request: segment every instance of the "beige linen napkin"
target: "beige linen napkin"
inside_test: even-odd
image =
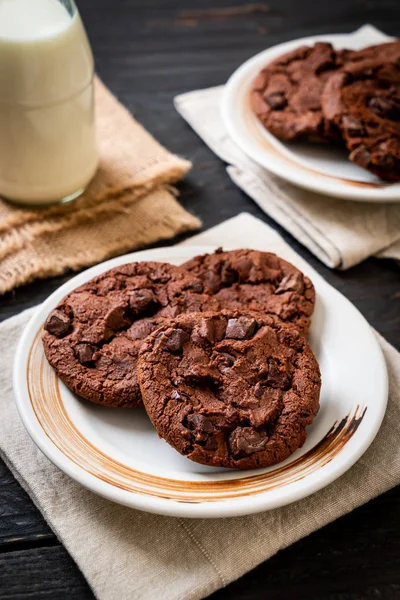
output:
[[[230,165],[227,171],[232,180],[256,202],[262,209],[287,230],[329,267],[346,269],[373,255],[400,259],[400,204],[376,204],[345,201],[301,189],[273,175],[253,162],[232,140],[225,129],[220,112],[220,103],[224,86],[213,88],[186,93],[175,98],[175,105],[178,111],[210,148],[223,160]],[[371,26],[365,26],[356,32],[358,41],[362,45],[380,43],[389,38]]]
[[[93,181],[82,196],[70,204],[41,209],[24,209],[7,203],[0,199],[0,294],[33,279],[57,275],[68,269],[76,270],[137,247],[147,245],[199,227],[201,222],[184,210],[178,203],[171,192],[170,185],[183,177],[190,167],[190,163],[168,152],[141,126],[97,78],[95,84],[97,134],[100,154],[100,167]]]
[[[0,325],[0,354],[2,358],[0,377],[2,426],[0,430],[0,453],[82,571],[99,600],[196,600],[204,597],[242,575],[278,551],[399,483],[400,479],[400,366],[399,353],[384,340],[378,338],[389,367],[390,395],[387,413],[380,431],[369,449],[355,466],[333,484],[306,499],[282,508],[252,516],[239,518],[200,520],[163,517],[144,513],[116,505],[92,494],[71,480],[49,462],[35,446],[21,424],[13,399],[11,379],[13,353],[18,339],[32,312],[28,311]],[[315,280],[320,276],[293,251],[275,231],[250,215],[243,214],[189,240],[185,244],[214,244],[235,247],[251,246],[256,248],[275,251],[302,268],[306,265],[308,274]]]

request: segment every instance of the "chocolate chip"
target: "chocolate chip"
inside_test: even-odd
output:
[[[400,105],[393,100],[386,98],[376,97],[372,97],[368,102],[368,106],[374,113],[380,117],[389,119],[394,120],[400,120]]]
[[[272,92],[264,97],[269,106],[274,110],[280,110],[286,107],[287,105],[287,100],[283,92]]]
[[[71,323],[70,318],[61,311],[55,308],[49,315],[46,320],[44,325],[44,329],[53,335],[57,337],[61,337],[67,333],[70,327]]]
[[[133,368],[132,359],[128,358],[121,358],[114,356],[111,357],[112,364],[113,376],[117,379],[121,379],[126,376],[126,374],[131,372]],[[96,360],[96,366],[98,363]]]
[[[217,367],[219,371],[223,374],[224,374],[228,373],[235,362],[235,358],[231,355],[227,354],[220,354],[217,358]]]
[[[173,390],[171,393],[171,398],[178,401],[183,400],[183,398],[181,394],[178,390]]]
[[[199,279],[192,279],[194,280],[190,281],[187,287],[187,289],[191,290],[197,293],[201,293],[204,291],[204,287],[203,282]]]
[[[293,273],[285,276],[282,280],[275,293],[277,294],[288,291],[294,291],[300,294],[304,293],[304,281],[303,277],[301,273]]]
[[[210,451],[214,451],[218,449],[218,443],[216,437],[212,435],[209,435],[204,446],[205,449]]]
[[[264,395],[265,391],[265,385],[264,385],[260,382],[259,382],[255,385],[254,390],[254,396],[258,399],[259,399]]]
[[[211,422],[207,418],[200,414],[196,414],[192,413],[186,417],[186,424],[188,428],[192,431],[195,442],[203,445],[204,443],[207,444],[208,440],[213,438],[212,433],[214,432],[214,428]],[[215,443],[210,441],[208,449],[215,449]]]
[[[250,339],[254,335],[257,325],[256,320],[251,318],[242,316],[243,317],[229,319],[226,331],[225,337],[229,339],[235,339],[239,340]]]
[[[247,456],[255,452],[261,451],[265,446],[268,440],[268,438],[265,432],[259,432],[251,427],[238,427],[229,435],[229,446],[231,451],[235,458],[239,458]]]
[[[287,369],[287,365],[279,363],[281,362],[274,358],[270,358],[268,362],[268,370],[267,383],[272,387],[282,389],[288,389],[290,382],[289,375]]]
[[[78,360],[82,365],[88,365],[94,361],[94,355],[96,351],[96,348],[86,343],[80,343],[75,346],[75,353]]]
[[[196,414],[192,413],[187,416],[187,421],[191,429],[203,433],[212,433],[214,430],[212,423],[203,415]]]
[[[117,306],[111,309],[110,309],[106,316],[105,321],[106,326],[113,330],[119,330],[130,323],[125,319],[125,310],[123,306]]]
[[[220,276],[213,271],[210,270],[206,272],[204,276],[204,280],[207,286],[210,290],[210,291],[214,293],[218,291],[219,290],[221,285],[221,281]]]
[[[360,137],[365,136],[365,129],[361,121],[354,117],[349,115],[344,115],[342,118],[342,125],[345,130],[346,134],[350,137]]]
[[[365,168],[368,167],[371,161],[371,153],[365,146],[361,145],[353,151],[349,156],[350,160],[356,163]]]
[[[184,345],[190,338],[190,337],[184,330],[180,329],[174,329],[169,335],[165,342],[165,347],[171,352],[177,352],[181,351]]]
[[[150,308],[155,308],[159,303],[157,298],[155,294],[152,290],[148,289],[144,289],[142,290],[137,290],[132,292],[129,297],[129,305],[136,315]]]
[[[224,319],[212,318],[202,318],[200,322],[198,330],[198,334],[203,338],[208,340],[209,342],[214,343],[222,340],[224,337],[226,329],[226,322]]]
[[[230,285],[231,284],[238,280],[238,274],[233,268],[232,270],[231,263],[227,262],[223,264],[221,271],[221,282],[226,285]]]

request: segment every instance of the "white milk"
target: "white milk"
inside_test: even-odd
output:
[[[72,18],[66,8],[56,0],[0,0],[0,195],[15,201],[27,204],[46,204],[59,201],[82,190],[92,178],[97,168],[98,160],[95,138],[93,96],[93,56],[81,21],[77,11]]]

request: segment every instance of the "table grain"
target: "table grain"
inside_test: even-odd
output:
[[[271,0],[267,2],[246,3],[235,0],[80,0],[79,5],[94,51],[98,73],[117,96],[157,139],[171,150],[192,160],[195,168],[179,186],[181,202],[188,210],[202,218],[205,229],[245,210],[270,224],[335,287],[355,304],[373,326],[395,346],[400,349],[400,267],[395,261],[371,259],[345,272],[330,271],[268,217],[229,180],[223,163],[213,155],[174,110],[172,100],[176,94],[223,83],[237,66],[254,54],[272,45],[306,35],[350,32],[368,21],[392,36],[400,34],[400,6],[397,0],[332,0],[328,2],[309,0]],[[288,599],[337,600],[400,599],[400,487],[385,494],[291,546],[240,579],[212,596],[212,600],[284,600]],[[4,463],[0,461],[0,599],[69,600],[93,599],[93,594],[76,566]],[[0,318],[4,319],[40,302],[69,277],[69,273],[63,276],[33,283],[0,297]]]

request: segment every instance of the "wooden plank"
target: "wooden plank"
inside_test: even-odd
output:
[[[33,600],[92,600],[94,596],[82,575],[64,548],[59,545],[55,547],[31,549],[0,554],[0,600],[21,600],[26,599]]]
[[[0,459],[0,552],[23,547],[27,547],[27,545],[41,545],[53,543],[56,539],[54,535],[39,512],[35,507],[29,497],[14,478],[4,463]]]

